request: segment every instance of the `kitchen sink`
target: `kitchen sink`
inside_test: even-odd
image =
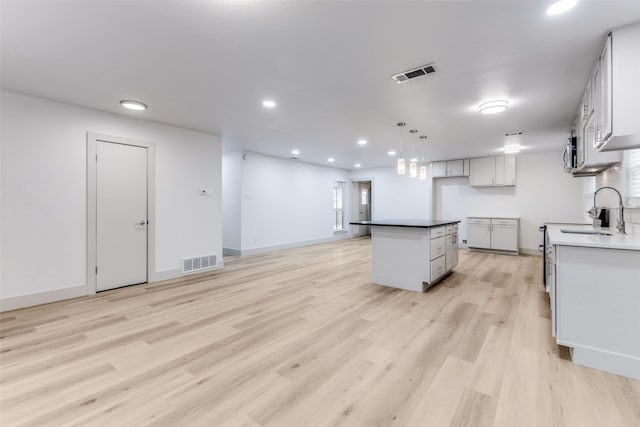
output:
[[[564,229],[559,230],[563,233],[574,234],[596,235],[612,235],[612,233],[596,230],[580,230]]]

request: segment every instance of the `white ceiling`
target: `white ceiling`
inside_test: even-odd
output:
[[[297,147],[303,161],[327,165],[326,158],[336,157],[335,166],[350,169],[358,161],[365,168],[394,164],[386,151],[399,148],[398,120],[428,136],[426,159],[433,160],[494,154],[505,143],[505,132],[525,131],[522,142],[528,152],[561,150],[592,65],[608,29],[640,20],[640,1],[583,1],[567,14],[551,17],[544,13],[550,1],[300,2],[235,1],[214,2],[120,1],[2,2],[1,88],[92,108],[222,135],[225,152],[238,148],[284,157]],[[436,75],[399,85],[392,81],[390,75],[434,61],[439,69]],[[488,99],[509,99],[509,111],[486,117],[477,113],[478,104]],[[119,106],[120,99],[135,99],[150,105],[144,113],[127,112]],[[260,101],[273,98],[279,105],[271,111],[263,108]],[[362,148],[355,141],[365,137],[370,143]],[[410,137],[405,133],[405,151]]]

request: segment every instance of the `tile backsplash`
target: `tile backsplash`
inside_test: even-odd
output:
[[[596,177],[596,188],[607,186],[614,187],[623,194],[623,164],[618,164],[604,171]],[[616,225],[619,213],[618,204],[618,198],[615,192],[603,190],[597,195],[597,202],[598,206],[603,206],[610,207],[610,221],[612,227]],[[624,217],[627,233],[634,234],[640,234],[640,208],[629,208],[625,207],[624,212]]]

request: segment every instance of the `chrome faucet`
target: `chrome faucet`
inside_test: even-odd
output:
[[[615,228],[622,234],[626,234],[626,231],[624,219],[624,211],[623,200],[620,192],[616,188],[605,186],[600,188],[595,191],[594,196],[593,206],[590,212],[595,216],[598,210],[596,203],[596,197],[599,192],[604,189],[608,189],[612,190],[616,192],[619,198],[619,220]]]

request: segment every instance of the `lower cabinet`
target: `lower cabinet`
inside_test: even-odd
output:
[[[501,251],[506,251],[514,253],[519,253],[519,247],[518,237],[519,233],[519,219],[515,218],[505,218],[469,217],[467,220],[467,237],[469,249],[483,249]]]
[[[431,266],[430,277],[432,283],[447,272],[446,267],[445,255],[443,255],[431,261]]]
[[[430,234],[430,282],[434,282],[454,268],[458,262],[458,225],[457,223],[431,229]]]
[[[449,271],[455,267],[458,263],[458,223],[454,224],[448,225],[446,227],[445,252],[446,271]]]
[[[572,349],[572,359],[574,363],[594,368],[640,380],[640,313],[638,309],[640,298],[640,288],[638,280],[638,265],[640,265],[640,250],[630,250],[593,247],[554,245],[551,254],[555,259],[555,280],[552,286],[551,295],[552,325],[555,329],[557,343]]]

